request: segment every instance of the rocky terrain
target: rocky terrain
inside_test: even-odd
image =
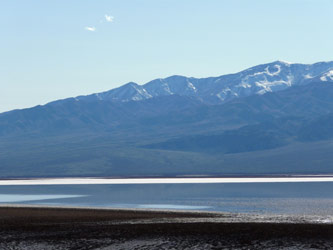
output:
[[[0,207],[0,249],[7,249],[333,249],[333,226],[331,218],[325,218],[310,216],[300,216],[258,215],[223,213],[211,213],[174,211],[102,209],[46,207],[25,207],[4,206]]]

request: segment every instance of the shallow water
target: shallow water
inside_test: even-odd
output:
[[[30,204],[51,205],[130,208],[172,209],[214,211],[256,213],[297,214],[333,215],[333,182],[324,182],[294,183],[290,182],[288,183],[241,183],[189,184],[132,184],[114,185],[110,184],[106,185],[28,185],[0,186],[0,204]]]
[[[71,198],[82,197],[86,195],[58,195],[46,194],[42,195],[38,194],[0,194],[0,202],[3,203],[11,203],[16,202],[14,203],[21,202],[36,201],[43,200],[58,199]]]

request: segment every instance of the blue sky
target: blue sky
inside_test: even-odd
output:
[[[215,76],[239,71],[245,68],[279,59],[292,62],[308,63],[333,60],[332,55],[333,33],[331,28],[333,23],[333,0],[157,0],[59,0],[55,1],[35,0],[1,0],[0,5],[0,20],[1,28],[0,51],[0,112],[42,104],[57,99],[108,90],[132,81],[142,84],[153,79],[177,74],[187,76],[202,77]],[[96,30],[91,32],[87,26]],[[111,17],[106,20],[105,15]]]

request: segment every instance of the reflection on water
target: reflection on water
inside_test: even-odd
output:
[[[15,194],[0,194],[0,203],[11,203],[15,202],[15,203],[19,202],[36,201],[42,200],[59,199],[70,198],[83,197],[84,195],[41,195],[37,195]]]
[[[142,184],[138,185],[134,184],[122,185],[42,185],[20,186],[0,186],[0,203],[31,204],[61,205],[74,206],[129,208],[170,209],[195,210],[256,213],[299,214],[333,215],[333,183],[328,182],[324,183],[245,183],[211,184]]]
[[[181,205],[163,204],[142,204],[144,205],[139,205],[138,208],[158,209],[173,209],[190,210],[205,210],[211,208],[210,206],[201,206],[185,205]]]

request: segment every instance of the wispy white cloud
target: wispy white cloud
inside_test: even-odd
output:
[[[101,23],[106,22],[104,21],[109,22],[113,22],[114,18],[113,16],[105,14],[104,17],[104,19],[99,21]],[[86,25],[85,30],[92,32],[95,32],[96,31],[96,27],[94,26],[87,26]]]
[[[93,32],[97,30],[96,29],[95,27],[90,27],[88,26],[84,28],[88,31],[89,31]]]
[[[114,17],[113,16],[105,15],[105,18],[107,22],[113,22]]]

